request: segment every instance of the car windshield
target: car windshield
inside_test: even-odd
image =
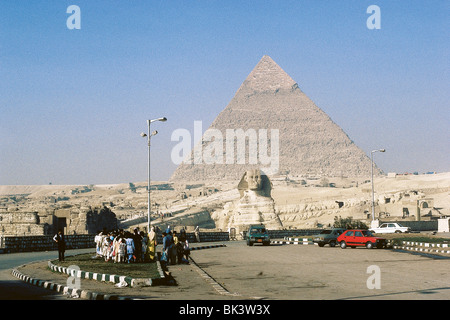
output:
[[[362,232],[364,236],[372,237],[373,236],[372,232],[367,230],[363,230]]]
[[[399,223],[397,223],[398,227],[405,227]]]
[[[264,233],[267,231],[263,228],[255,228],[251,229],[250,233],[252,234],[259,233]]]

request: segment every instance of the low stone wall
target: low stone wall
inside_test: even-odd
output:
[[[57,250],[57,245],[53,240],[53,236],[28,236],[16,237],[9,236],[1,238],[1,244],[0,253],[22,252],[45,251]],[[95,248],[94,235],[66,235],[65,237],[67,250],[72,249]],[[286,237],[305,236],[319,234],[322,229],[301,229],[299,230],[269,230],[269,234],[272,239],[282,239]],[[200,232],[199,234],[200,242],[211,242],[230,241],[229,232]],[[187,238],[190,243],[194,243],[198,242],[194,233],[187,233]],[[162,245],[162,235],[158,234],[157,239],[158,243]]]
[[[271,239],[283,239],[286,237],[293,237],[310,236],[318,234],[323,230],[321,229],[290,229],[288,230],[269,230],[269,235]]]
[[[53,236],[25,236],[19,237],[7,236],[1,238],[1,242],[0,253],[24,252],[45,251],[57,250],[57,245],[53,240]],[[66,249],[95,248],[95,243],[94,241],[95,235],[65,235],[66,245]],[[200,242],[206,242],[229,241],[229,236],[228,232],[199,232]],[[198,242],[194,233],[187,233],[187,238],[190,243]],[[159,244],[162,244],[162,235],[158,234],[157,240]]]
[[[23,252],[46,251],[57,250],[57,244],[53,240],[53,236],[24,236],[20,237],[12,236],[8,236],[2,238],[2,246],[1,250],[6,253],[17,252]],[[65,235],[66,245],[66,249],[95,248],[95,244],[94,239],[95,235]]]
[[[404,226],[404,227],[408,227],[411,228],[411,231],[437,231],[438,229],[438,222],[437,220],[427,221],[406,221],[401,220],[397,221],[392,221],[400,224]],[[385,221],[388,222],[392,222],[390,221]],[[380,220],[380,224],[382,223]]]
[[[228,241],[230,240],[228,232],[199,232],[200,243],[201,242],[211,242]],[[196,238],[195,233],[186,233],[186,236],[189,243],[193,243],[198,242]],[[157,242],[162,245],[163,238],[161,234],[157,234]]]

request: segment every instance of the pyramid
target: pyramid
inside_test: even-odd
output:
[[[259,62],[242,84],[229,104],[217,117],[203,135],[202,140],[195,146],[190,155],[177,168],[170,179],[172,181],[192,181],[239,180],[246,170],[259,168],[268,175],[287,174],[291,176],[325,176],[370,177],[370,159],[325,112],[315,105],[313,101],[304,94],[294,80],[266,54]],[[378,174],[382,171],[375,167],[374,173]],[[242,146],[238,143],[245,143],[245,152]]]

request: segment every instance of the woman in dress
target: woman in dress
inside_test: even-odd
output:
[[[149,233],[148,234],[148,238],[146,254],[146,259],[149,261],[154,261],[156,252],[157,241],[155,229],[154,227],[151,227],[151,229]]]

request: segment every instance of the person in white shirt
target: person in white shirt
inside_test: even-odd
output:
[[[64,261],[65,243],[64,235],[63,234],[61,230],[53,237],[53,240],[57,243],[58,251],[58,255],[59,261]]]

